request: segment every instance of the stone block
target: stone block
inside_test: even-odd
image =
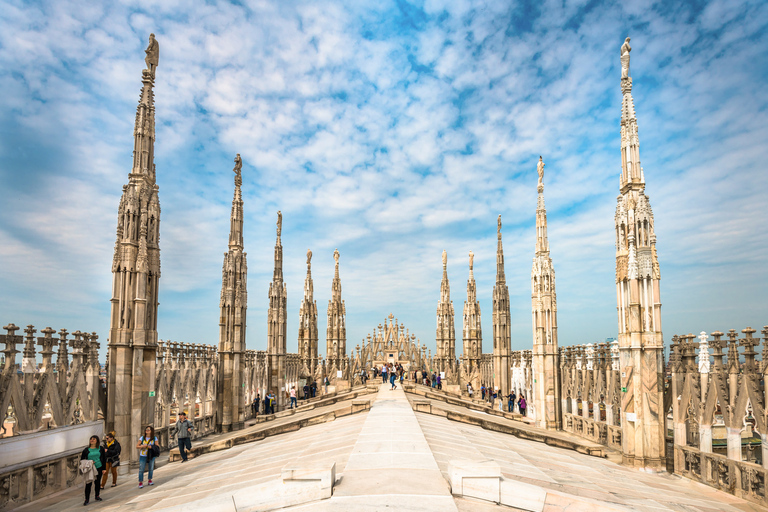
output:
[[[482,461],[460,460],[454,460],[449,463],[448,471],[452,494],[455,495],[476,498],[498,503],[500,502],[500,494],[501,472],[499,464],[490,460]]]
[[[243,488],[233,494],[232,499],[238,512],[246,512],[268,510],[294,506],[331,497],[336,475],[336,466],[334,462],[329,464],[302,466],[287,466],[281,470],[281,479]]]
[[[431,413],[431,402],[427,400],[413,400],[413,409],[417,412]]]
[[[352,413],[368,410],[370,407],[370,400],[352,400]]]
[[[500,491],[500,504],[523,510],[534,512],[539,512],[543,511],[547,500],[547,491],[540,487],[506,478],[501,480]]]

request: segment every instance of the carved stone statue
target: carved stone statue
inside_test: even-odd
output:
[[[308,249],[307,254],[307,265],[309,266],[311,262],[312,255],[312,251]]]
[[[336,264],[338,265],[339,261],[339,253],[338,249],[335,249],[334,254],[333,256]]]
[[[278,210],[277,215],[277,237],[281,237],[282,223],[282,216],[281,211]]]
[[[149,39],[149,44],[145,52],[146,53],[145,62],[147,66],[147,69],[154,78],[156,67],[158,66],[159,58],[159,44],[155,37],[153,33],[151,33]]]
[[[234,159],[235,165],[234,169],[233,167],[233,172],[234,172],[239,176],[241,175],[242,167],[242,162],[239,152]]]
[[[446,250],[443,250],[442,255],[442,262],[444,269],[447,265],[447,254]]]
[[[502,225],[501,216],[500,214],[499,214],[497,221],[497,233],[500,237]]]
[[[543,188],[543,184],[544,170],[545,164],[543,160],[541,155],[537,165],[538,181],[538,186],[539,188]]]
[[[473,268],[474,253],[471,250],[469,253],[469,267],[471,271]]]
[[[629,77],[630,69],[630,57],[631,47],[629,43],[630,41],[630,37],[626,37],[625,41],[621,47],[621,68],[622,72],[621,77],[623,79]]]

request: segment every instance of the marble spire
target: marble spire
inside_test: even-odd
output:
[[[656,239],[653,214],[648,197],[645,193],[645,175],[640,163],[638,127],[632,95],[632,78],[629,71],[629,37],[621,47],[622,77],[620,81],[622,104],[620,125],[621,143],[621,162],[620,187],[615,216],[616,238],[616,275],[619,349],[623,391],[621,407],[623,432],[622,438],[624,462],[635,467],[653,470],[665,468],[665,455],[663,393],[664,350],[661,325],[660,275],[656,247]]]
[[[155,130],[155,109],[153,89],[155,76],[153,68],[143,70],[140,97],[135,117],[132,166],[118,208],[117,232],[112,265],[113,280],[108,351],[109,366],[108,373],[107,428],[117,430],[120,442],[127,445],[140,436],[142,425],[151,424],[155,417],[147,411],[154,411],[154,380],[140,377],[154,374],[157,339],[157,317],[160,264],[159,236],[160,208],[154,158]],[[156,68],[160,45],[153,37],[150,46],[154,45],[151,63]],[[138,460],[136,451],[126,455],[132,460]]]
[[[474,255],[470,250],[469,257],[469,275],[467,283],[467,299],[464,304],[463,317],[463,351],[464,357],[470,365],[470,369],[475,367],[479,367],[482,354],[482,339],[481,312],[479,303],[477,299],[476,283],[473,272],[473,263]]]
[[[531,398],[536,426],[556,430],[561,428],[561,403],[559,379],[559,359],[557,333],[557,311],[555,285],[555,273],[549,250],[547,230],[547,218],[544,197],[543,175],[544,163],[540,156],[537,170],[539,175],[537,188],[538,194],[536,216],[536,242],[531,274],[532,286],[533,370],[535,375],[534,394]]]
[[[238,153],[235,159],[234,191],[231,211],[228,250],[224,255],[222,271],[222,288],[220,302],[219,346],[218,351],[220,366],[218,375],[219,383],[217,392],[219,412],[218,416],[219,430],[223,432],[242,429],[244,425],[245,415],[244,390],[242,386],[245,363],[245,349],[247,294],[247,262],[243,239],[243,203],[241,191],[242,179],[242,161]]]
[[[511,382],[510,377],[511,335],[511,321],[509,293],[505,278],[504,259],[502,240],[502,225],[501,214],[497,219],[497,242],[496,263],[497,267],[496,280],[493,290],[492,316],[493,332],[494,386],[498,387],[502,395],[508,394]]]
[[[307,272],[304,287],[304,294],[300,309],[298,340],[300,358],[310,372],[310,376],[314,374],[316,364],[318,355],[318,335],[317,312],[317,304],[313,297],[313,281],[311,273],[311,265],[312,251],[308,249],[307,256]]]
[[[274,253],[274,264],[273,279],[269,286],[269,299],[267,339],[268,345],[267,350],[269,358],[269,390],[276,394],[278,407],[281,411],[285,407],[286,345],[287,305],[287,287],[283,280],[283,272],[282,268],[283,254],[281,241],[282,221],[282,214],[278,210],[277,215],[276,242]]]
[[[443,271],[441,285],[440,298],[438,302],[437,311],[436,348],[435,358],[438,366],[438,370],[445,371],[452,366],[456,358],[455,353],[455,340],[454,307],[450,297],[450,287],[447,272],[447,254],[444,249],[442,256]]]
[[[346,345],[345,304],[341,297],[342,292],[339,271],[339,252],[336,248],[334,252],[335,268],[334,278],[332,282],[332,297],[328,304],[327,317],[326,346],[326,357],[330,364],[336,362],[337,368],[341,368],[340,364],[346,354]]]

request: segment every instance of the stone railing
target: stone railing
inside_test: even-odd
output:
[[[768,479],[768,470],[757,464],[732,460],[723,455],[702,452],[695,448],[684,446],[674,445],[676,466],[675,472],[691,479],[719,489],[739,497],[759,504],[768,508],[768,498],[766,494],[766,483]]]
[[[761,358],[757,359],[761,339],[754,336],[755,329],[748,327],[741,331],[742,336],[736,331],[693,334],[673,336],[669,364],[670,380],[665,401],[672,425],[674,448],[674,468],[675,472],[766,506],[766,472],[768,468],[768,427],[765,408],[766,398],[765,378],[768,373],[768,326],[762,329],[763,338]]]
[[[560,364],[563,425],[564,430],[609,447],[621,450],[620,401],[620,387],[618,341],[610,344],[604,343],[580,345],[559,348]]]
[[[19,328],[12,324],[4,326],[6,334],[0,336],[4,356],[2,372],[0,376],[0,438],[0,509],[12,508],[75,484],[79,455],[91,435],[103,433],[103,412],[106,408],[106,394],[100,378],[101,367],[98,360],[98,337],[96,333],[75,332],[70,335],[64,328],[58,332],[49,327],[42,329],[42,337],[35,336],[37,330],[30,324],[24,331],[24,336],[16,335]],[[17,347],[23,343],[21,362],[17,362]],[[55,353],[57,357],[55,365],[52,360]]]

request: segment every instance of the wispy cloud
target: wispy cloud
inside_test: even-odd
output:
[[[512,301],[514,347],[530,347],[530,273],[535,205],[535,159],[544,155],[552,256],[557,270],[560,341],[568,345],[615,335],[613,218],[619,178],[619,47],[626,34],[633,36],[632,71],[643,163],[655,216],[662,275],[664,333],[737,328],[765,322],[768,234],[765,212],[768,100],[765,94],[768,5],[763,2],[710,2],[705,5],[635,2],[618,6],[579,2],[545,2],[535,9],[523,2],[254,2],[244,6],[216,1],[190,9],[185,3],[2,2],[0,28],[0,176],[6,192],[0,215],[0,308],[4,321],[108,332],[111,257],[119,196],[130,165],[133,123],[147,34],[154,31],[162,47],[156,85],[157,123],[156,159],[162,209],[160,337],[196,342],[216,343],[221,260],[228,235],[234,153],[244,159],[245,241],[250,263],[248,347],[263,349],[266,344],[266,293],[272,273],[275,210],[284,213],[285,274],[289,292],[289,348],[295,347],[306,248],[314,250],[315,294],[322,312],[330,295],[334,247],[339,247],[350,346],[392,312],[423,341],[433,346],[442,249],[448,250],[452,295],[458,311],[465,298],[467,252],[473,250],[488,351],[491,345],[491,292],[495,276],[495,218],[503,214],[507,275]]]

